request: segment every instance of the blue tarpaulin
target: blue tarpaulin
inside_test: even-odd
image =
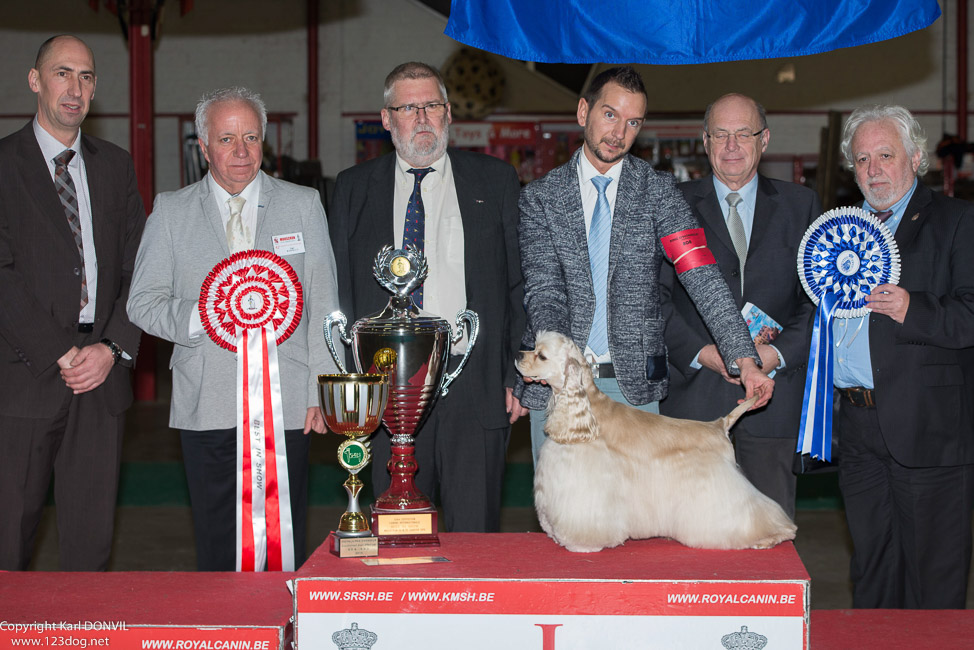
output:
[[[890,39],[927,27],[942,14],[936,0],[454,0],[445,34],[459,42],[514,59],[551,63],[620,63],[689,64],[808,55]]]

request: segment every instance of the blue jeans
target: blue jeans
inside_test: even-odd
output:
[[[530,410],[530,425],[533,463],[537,465],[539,450],[545,439],[544,427],[546,422],[546,415],[545,410]],[[626,404],[630,404],[623,395],[615,378],[606,378],[604,379],[595,379],[595,385],[604,393],[614,400]],[[652,413],[659,414],[658,402],[654,401],[640,406],[635,407],[641,410]]]

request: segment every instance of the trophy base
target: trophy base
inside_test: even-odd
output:
[[[434,507],[406,510],[377,508],[372,505],[372,532],[378,538],[380,547],[404,547],[439,546],[438,529],[438,513]]]
[[[378,551],[379,541],[377,537],[371,535],[363,536],[345,537],[333,532],[330,536],[329,544],[330,552],[335,555],[341,558],[374,557],[378,555]]]

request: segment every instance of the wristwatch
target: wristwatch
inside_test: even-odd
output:
[[[113,365],[118,363],[122,355],[122,351],[120,347],[113,341],[104,337],[100,342],[105,345],[109,348],[112,354],[113,358]]]

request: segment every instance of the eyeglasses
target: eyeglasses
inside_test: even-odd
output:
[[[429,103],[421,106],[409,104],[400,106],[394,106],[386,107],[390,110],[398,112],[407,117],[413,117],[418,116],[419,111],[424,111],[428,117],[436,117],[443,114],[448,103],[439,103]]]
[[[760,136],[766,129],[763,128],[758,131],[753,133],[746,131],[740,131],[732,133],[724,131],[719,131],[712,134],[707,132],[708,137],[719,144],[726,144],[731,136],[740,144],[747,144],[751,142],[753,138]]]

